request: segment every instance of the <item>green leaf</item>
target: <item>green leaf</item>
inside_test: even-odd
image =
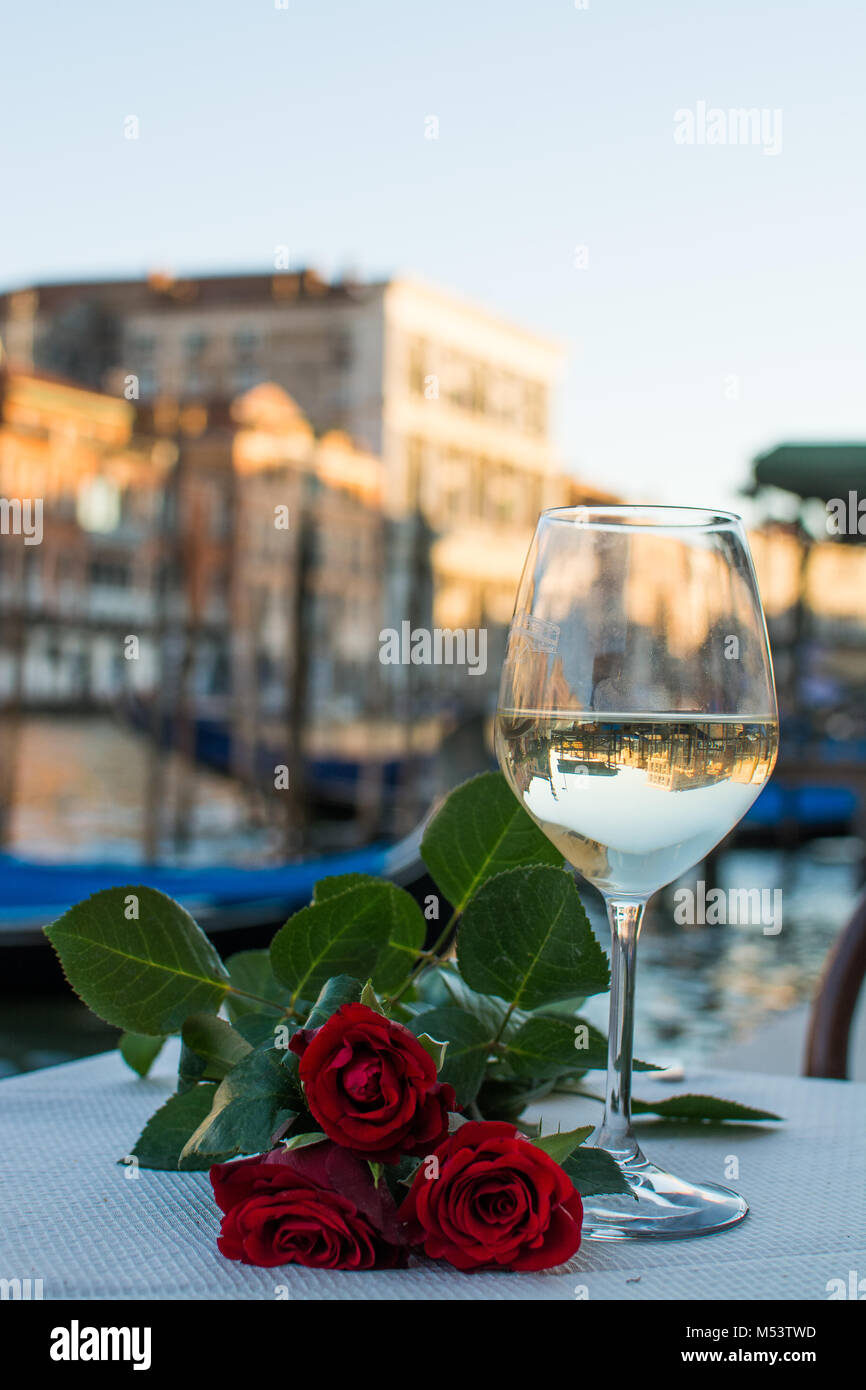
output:
[[[278,980],[273,971],[268,949],[236,952],[225,961],[232,985],[247,994],[259,996],[255,999],[229,993],[227,1000],[227,1007],[232,1022],[250,1014],[281,1015],[289,1008],[291,992]]]
[[[573,1019],[577,1021],[581,1009],[586,1001],[582,996],[575,996],[570,999],[559,1000],[545,1007],[545,1015],[554,1016],[568,1020]]]
[[[352,872],[339,875],[332,875],[317,881],[313,889],[313,903],[320,903],[360,886],[378,885],[381,880],[372,875],[358,872]]]
[[[193,1015],[183,1024],[181,1052],[178,1069],[178,1090],[181,1094],[200,1081],[205,1080],[219,1081],[264,1038],[245,1039],[239,1030],[215,1015]],[[246,1018],[260,1024],[264,1020],[267,1029],[265,1036],[269,1045],[273,1045],[273,1016],[250,1015]]]
[[[167,1039],[165,1035],[148,1035],[126,1032],[119,1039],[118,1048],[125,1063],[142,1078],[146,1076]]]
[[[402,1201],[406,1194],[400,1188],[408,1188],[412,1186],[413,1181],[424,1161],[416,1156],[404,1156],[395,1164],[387,1165],[385,1172],[386,1179],[398,1204]],[[462,1118],[452,1114],[448,1119],[462,1122]]]
[[[346,975],[375,978],[374,969],[380,953],[386,945],[391,924],[390,901],[394,886],[382,881],[353,886],[302,909],[293,915],[277,933],[270,947],[271,964],[278,978],[293,991],[292,998],[312,998],[333,975]]]
[[[325,982],[311,1011],[304,1024],[304,1029],[311,1030],[322,1026],[343,1004],[357,1002],[361,1000],[362,988],[360,981],[344,975],[338,975]]]
[[[535,1146],[541,1149],[561,1165],[593,1131],[594,1126],[590,1125],[577,1128],[571,1131],[560,1131],[554,1134],[538,1136],[532,1140]]]
[[[387,933],[386,942],[378,957],[373,973],[376,988],[383,994],[398,989],[412,969],[424,947],[426,932],[426,922],[420,907],[408,892],[393,883],[383,883],[387,891],[384,908],[387,922]]]
[[[481,888],[466,909],[458,938],[458,965],[465,982],[480,993],[493,994],[523,1009],[534,1009],[563,998],[605,992],[610,985],[607,958],[595,938],[571,876],[555,867],[537,866],[500,873]]]
[[[141,886],[107,888],[76,905],[44,929],[58,955],[68,981],[86,1004],[104,1020],[130,1032],[161,1036],[178,1030],[189,1013],[216,1012],[224,1000],[228,979],[224,966],[207,937],[179,904],[155,889]],[[135,910],[139,916],[130,918],[126,912]]]
[[[415,1013],[428,1006],[417,1004],[413,1002],[407,1003],[403,1000],[398,1001],[390,1000],[386,1016],[396,1022],[400,1022],[409,1026]]]
[[[438,1041],[425,1032],[416,1035],[419,1043],[435,1062],[437,1071],[441,1071],[444,1063],[447,1051],[450,1045],[449,1041]]]
[[[562,857],[519,803],[500,772],[488,772],[472,778],[453,791],[427,827],[421,845],[421,855],[437,885],[455,909],[461,913],[474,894],[486,880],[506,870],[529,864],[561,865]]]
[[[634,1195],[613,1158],[605,1151],[597,1148],[580,1146],[563,1162],[562,1167],[582,1198],[597,1195],[627,1194]]]
[[[499,1080],[490,1069],[485,1076],[477,1097],[477,1103],[485,1119],[502,1120],[513,1123],[517,1121],[527,1106],[551,1094],[557,1083],[556,1079]]]
[[[511,1072],[518,1076],[534,1077],[557,1076],[567,1072],[606,1068],[608,1044],[603,1034],[580,1018],[567,1019],[557,1016],[536,1014],[528,1017],[518,1030],[509,1037],[505,1059]],[[663,1069],[634,1058],[633,1069],[637,1071],[657,1071]],[[576,1043],[584,1041],[586,1046],[577,1048]],[[576,1035],[578,1028],[587,1032]]]
[[[147,1169],[176,1170],[182,1150],[192,1134],[209,1112],[217,1087],[213,1084],[200,1084],[181,1094],[175,1094],[148,1120],[131,1154],[138,1158],[140,1166]],[[211,1155],[196,1165],[192,1163],[186,1166],[205,1168],[231,1154]]]
[[[645,1102],[632,1099],[632,1114],[649,1114],[684,1120],[743,1121],[780,1121],[782,1117],[772,1112],[756,1109],[736,1102],[698,1094],[686,1094],[655,1102]]]
[[[296,1072],[287,1062],[286,1054],[278,1049],[263,1049],[252,1052],[233,1068],[217,1088],[211,1109],[189,1138],[182,1151],[179,1167],[195,1166],[206,1157],[212,1162],[217,1161],[213,1155],[256,1154],[270,1148],[274,1134],[304,1107]]]
[[[205,1067],[203,1074],[207,1079],[220,1080],[238,1063],[254,1049],[229,1023],[214,1015],[200,1014],[190,1016],[184,1023],[182,1030],[183,1045],[204,1061]]]
[[[376,987],[383,993],[398,988],[411,970],[424,946],[426,934],[426,924],[422,911],[411,895],[396,885],[360,872],[329,877],[316,883],[314,890],[313,904],[323,903],[363,887],[371,887],[383,895],[383,909],[388,919],[387,940],[380,949],[374,971]]]
[[[198,1082],[205,1079],[217,1081],[222,1080],[231,1068],[228,1064],[231,1055],[236,1055],[234,1065],[251,1050],[275,1046],[275,1034],[282,1030],[290,1033],[295,1030],[272,1014],[247,1014],[237,1020],[234,1025],[222,1024],[225,1028],[231,1027],[237,1041],[231,1047],[229,1055],[220,1061],[196,1050],[183,1039],[178,1070],[178,1092],[182,1093]],[[240,1040],[247,1044],[246,1052],[241,1051]],[[217,1024],[224,1022],[215,1018]]]
[[[500,999],[472,990],[460,976],[452,963],[426,971],[419,979],[419,988],[429,1007],[447,1006],[454,1004],[473,1015],[483,1023],[490,1039],[499,1036],[502,1041],[507,1041],[530,1015],[522,1010],[514,1009],[509,1012],[508,1006]]]
[[[327,1137],[324,1133],[320,1131],[314,1130],[300,1133],[282,1141],[282,1147],[288,1150],[293,1150],[311,1146],[325,1141]]]
[[[368,980],[365,984],[361,993],[360,1002],[369,1008],[383,1016],[387,1016],[386,1012],[378,998],[370,980]]]
[[[204,1058],[182,1043],[178,1066],[178,1077],[177,1090],[178,1094],[184,1094],[197,1085],[205,1079],[206,1063]]]
[[[470,1013],[456,1007],[443,1006],[418,1015],[408,1025],[419,1039],[421,1034],[430,1033],[447,1039],[448,1045],[443,1066],[439,1074],[439,1081],[453,1085],[456,1094],[457,1104],[463,1106],[470,1104],[476,1097],[484,1075],[490,1049],[491,1035],[487,1027]]]
[[[234,1020],[232,1025],[237,1033],[254,1048],[259,1048],[265,1041],[274,1046],[277,1033],[285,1029],[291,1034],[297,1027],[296,1023],[290,1024],[287,1020],[279,1018],[272,1013],[263,1013],[259,1014],[246,1014]]]

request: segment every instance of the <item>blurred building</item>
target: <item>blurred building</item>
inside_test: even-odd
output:
[[[787,836],[838,828],[866,839],[866,501],[866,443],[784,443],[754,459],[751,495],[763,520],[750,536],[772,645],[781,720],[780,756],[774,783],[779,804],[775,813]]]
[[[289,816],[303,804],[304,768],[317,775],[313,794],[354,808],[375,825],[388,777],[407,746],[395,714],[405,716],[405,671],[379,663],[379,635],[391,611],[390,573],[401,566],[416,527],[385,512],[382,461],[336,430],[318,436],[291,396],[273,383],[259,384],[229,402],[183,402],[164,396],[142,405],[35,371],[5,368],[0,377],[0,843],[7,835],[3,811],[13,805],[17,733],[23,713],[35,710],[86,711],[109,707],[149,733],[155,746],[233,773],[251,788],[273,792],[277,767],[290,770],[294,798],[278,800]],[[155,852],[165,788],[162,759],[155,756],[147,794],[149,852]],[[429,571],[419,562],[416,595],[429,622],[432,589]],[[177,783],[176,825],[186,822],[184,781]]]
[[[165,400],[137,408],[124,400],[38,373],[0,372],[0,494],[5,502],[39,502],[40,534],[32,543],[9,524],[0,543],[0,699],[16,695],[27,706],[89,706],[159,686],[199,709],[234,692],[249,718],[284,709],[301,645],[298,622],[308,625],[303,676],[322,711],[334,702],[360,710],[379,679],[376,641],[385,616],[384,550],[387,544],[380,461],[338,433],[318,437],[291,398],[273,384],[256,387],[228,405],[182,406]]]
[[[296,400],[317,433],[341,428],[384,459],[388,510],[408,510],[416,499],[454,519],[471,514],[494,519],[535,515],[545,499],[545,483],[557,466],[549,435],[550,393],[564,362],[560,346],[437,289],[403,278],[378,283],[326,282],[307,269],[296,274],[254,274],[177,279],[156,275],[144,280],[43,285],[0,295],[0,331],[11,363],[54,370],[104,389],[118,389],[127,375],[135,375],[141,400],[167,395],[185,399],[230,398],[267,379],[281,385]]]
[[[318,437],[337,429],[382,462],[381,506],[390,518],[415,517],[435,536],[435,624],[448,628],[507,624],[532,527],[540,509],[572,500],[573,482],[564,473],[550,434],[551,393],[565,363],[561,346],[449,294],[403,277],[379,283],[325,282],[312,270],[288,273],[175,278],[158,274],[142,280],[41,285],[0,296],[0,331],[11,363],[52,369],[116,393],[134,393],[143,403],[167,396],[183,404],[229,399],[265,381],[279,385],[295,400]],[[417,622],[409,554],[391,575],[393,609]]]
[[[234,576],[232,622],[236,689],[244,691],[244,706],[251,722],[264,713],[275,716],[287,709],[287,692],[295,687],[295,704],[301,700],[298,664],[303,663],[306,698],[319,717],[357,715],[375,708],[379,693],[378,635],[386,616],[385,555],[390,542],[390,524],[383,511],[381,460],[355,445],[347,434],[332,431],[318,438],[293,399],[275,384],[262,384],[240,396],[230,406],[228,431],[206,431],[186,448],[194,467],[208,473],[215,449],[229,449],[233,480]]]
[[[41,536],[35,544],[11,527],[0,539],[0,699],[16,693],[28,703],[79,705],[109,697],[129,671],[122,652],[125,634],[152,627],[157,573],[161,549],[157,519],[160,494],[171,459],[171,450],[157,440],[141,440],[134,435],[135,409],[126,401],[42,374],[0,371],[0,495],[7,502],[39,504]]]

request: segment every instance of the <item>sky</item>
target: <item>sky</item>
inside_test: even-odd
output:
[[[404,271],[441,285],[561,342],[569,354],[554,413],[554,434],[567,468],[632,500],[734,507],[754,455],[783,441],[863,439],[866,344],[865,7],[861,1],[721,0],[443,0],[156,0],[136,6],[47,2],[6,11],[2,87],[0,287],[75,277],[271,269],[276,246],[288,246],[293,263],[377,277]],[[745,143],[725,114],[740,107],[763,112],[764,130]],[[138,118],[138,139],[124,138],[129,116]]]

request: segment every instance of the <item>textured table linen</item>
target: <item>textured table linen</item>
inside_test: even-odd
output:
[[[227,1261],[217,1251],[218,1214],[206,1175],[140,1171],[134,1176],[117,1160],[129,1152],[149,1115],[173,1091],[172,1067],[177,1054],[169,1047],[147,1081],[134,1077],[115,1052],[0,1081],[0,1278],[42,1279],[44,1299],[274,1299],[280,1287],[289,1299],[675,1300],[679,1299],[826,1300],[828,1281],[866,1275],[866,1085],[724,1072],[692,1072],[681,1085],[640,1076],[635,1088],[641,1098],[700,1090],[783,1113],[783,1126],[687,1125],[648,1120],[638,1125],[640,1141],[652,1160],[692,1180],[727,1182],[748,1198],[752,1212],[740,1226],[717,1235],[678,1241],[586,1242],[566,1272],[465,1274],[422,1260],[405,1272],[319,1272],[292,1266],[260,1270]],[[538,1107],[548,1131],[598,1119],[597,1105],[561,1096]],[[736,1160],[740,1177],[725,1178]]]

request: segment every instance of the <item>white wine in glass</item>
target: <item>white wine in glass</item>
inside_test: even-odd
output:
[[[778,744],[777,709],[765,622],[745,535],[739,518],[725,513],[666,507],[557,508],[541,515],[522,577],[503,670],[496,726],[497,756],[515,795],[573,868],[599,889],[605,900],[612,931],[609,1051],[605,1111],[590,1142],[610,1152],[632,1192],[586,1199],[584,1230],[589,1238],[679,1237],[708,1233],[737,1223],[749,1210],[743,1198],[726,1188],[681,1180],[646,1161],[632,1133],[630,1112],[635,954],[644,907],[650,895],[700,861],[745,814],[773,770]]]

